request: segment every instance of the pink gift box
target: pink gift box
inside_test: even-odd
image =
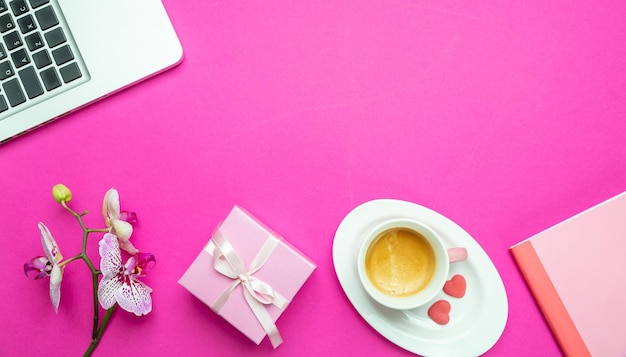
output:
[[[263,265],[249,276],[270,285],[278,297],[284,298],[284,306],[278,307],[274,304],[256,304],[266,311],[271,319],[271,323],[275,322],[316,267],[314,263],[281,237],[240,207],[235,206],[223,222],[217,227],[212,238],[179,280],[180,284],[215,311],[254,342],[258,345],[267,334],[257,315],[253,310],[251,304],[244,295],[244,285],[236,278],[228,277],[214,268],[215,259],[224,249],[216,249],[216,244],[223,240],[219,236],[224,237],[245,266],[246,272],[261,250],[265,251],[268,245],[272,246]],[[225,291],[234,285],[236,286],[230,295],[224,300]],[[218,299],[223,302],[223,306],[216,308]],[[269,335],[275,348],[279,344]]]

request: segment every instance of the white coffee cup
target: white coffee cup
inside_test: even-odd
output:
[[[433,300],[442,289],[448,277],[450,263],[466,259],[467,253],[466,248],[457,248],[447,249],[439,235],[427,225],[416,220],[405,218],[394,218],[381,223],[368,232],[359,249],[357,261],[359,278],[363,286],[369,295],[379,303],[389,308],[404,310],[417,308]]]

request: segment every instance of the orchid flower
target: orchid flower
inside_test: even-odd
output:
[[[152,254],[139,253],[130,257],[125,265],[122,265],[122,259],[118,237],[108,232],[99,243],[99,250],[101,258],[100,266],[103,277],[99,284],[98,291],[98,299],[102,307],[107,310],[113,306],[116,302],[125,310],[133,313],[138,316],[148,314],[152,309],[151,288],[136,278],[145,276],[145,273],[153,267],[156,261]]]
[[[138,253],[138,251],[129,240],[133,231],[133,227],[130,222],[137,222],[136,214],[133,212],[121,212],[120,209],[119,193],[115,188],[111,188],[106,192],[103,202],[103,216],[110,233],[116,236],[119,240],[119,245],[121,249],[127,251],[129,254],[134,255]]]
[[[43,223],[39,223],[38,227],[40,229],[42,244],[46,257],[39,256],[24,264],[24,270],[26,275],[35,279],[40,279],[46,277],[50,277],[50,297],[54,308],[57,313],[60,300],[60,287],[63,276],[63,268],[59,264],[63,258],[56,243],[49,230]],[[32,275],[34,271],[37,275]]]

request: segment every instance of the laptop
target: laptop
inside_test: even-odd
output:
[[[161,0],[0,0],[0,143],[6,142],[30,130],[58,118],[176,65],[182,60],[183,54],[182,48]]]

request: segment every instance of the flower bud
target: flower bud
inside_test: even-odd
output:
[[[55,200],[59,203],[68,202],[70,201],[72,197],[72,193],[71,192],[65,185],[61,184],[56,184],[52,189],[52,193]]]

